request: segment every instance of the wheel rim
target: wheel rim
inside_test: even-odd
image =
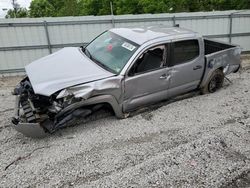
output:
[[[219,75],[215,75],[211,80],[209,84],[209,88],[208,86],[209,92],[213,93],[214,92],[220,88],[222,87],[223,81],[223,77]]]

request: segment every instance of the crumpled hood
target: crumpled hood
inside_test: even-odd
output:
[[[80,51],[82,49],[73,47],[68,47],[58,51],[50,55],[35,61],[25,67],[26,72],[29,78],[35,93],[40,95],[49,96],[54,93],[62,89],[76,85],[81,84],[114,76],[115,74],[107,71],[99,66],[93,62]]]

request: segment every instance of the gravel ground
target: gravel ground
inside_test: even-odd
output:
[[[205,95],[190,94],[151,107],[147,109],[143,109],[141,113],[135,113],[130,118],[119,120],[107,113],[100,116],[94,116],[93,120],[83,124],[61,130],[45,139],[34,139],[28,138],[17,132],[10,126],[10,118],[13,112],[14,98],[9,94],[19,78],[0,78],[0,187],[116,187],[250,187],[250,70],[246,65],[244,71],[229,76],[232,84],[225,82],[223,89],[213,94]],[[250,62],[249,57],[244,57],[244,62]]]

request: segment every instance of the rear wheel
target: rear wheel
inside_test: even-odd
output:
[[[223,70],[218,69],[214,71],[207,82],[202,90],[202,92],[203,94],[208,93],[213,93],[220,89],[223,85],[224,79],[224,75],[222,71]]]

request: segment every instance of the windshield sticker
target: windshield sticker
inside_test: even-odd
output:
[[[107,51],[111,52],[113,48],[113,47],[110,43],[107,47]]]
[[[133,51],[136,47],[131,44],[130,44],[126,42],[125,41],[122,45],[122,47],[123,47],[130,51]]]

